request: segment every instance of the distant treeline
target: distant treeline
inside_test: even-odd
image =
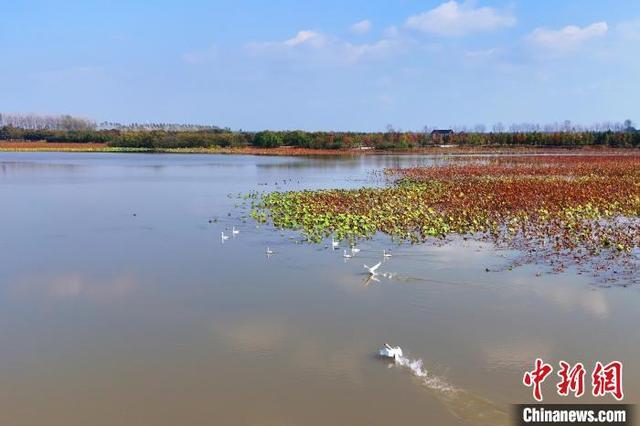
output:
[[[167,123],[163,122],[151,123],[137,123],[123,124],[116,122],[109,122],[105,121],[98,124],[91,120],[84,118],[67,115],[12,114],[0,112],[0,127],[9,126],[23,129],[36,130],[108,130],[135,131],[150,131],[154,130],[181,131],[218,130],[219,127],[212,125],[193,124],[185,123]]]
[[[256,132],[236,132],[220,129],[214,129],[191,131],[142,130],[130,131],[116,130],[68,130],[26,129],[9,126],[0,127],[0,140],[13,140],[79,143],[99,142],[114,147],[123,147],[157,149],[180,148],[237,147],[250,146],[267,148],[282,146],[324,149],[343,149],[367,147],[378,149],[409,149],[444,144],[478,146],[552,146],[569,147],[592,146],[625,147],[640,147],[640,132],[631,127],[621,131],[543,132],[493,132],[489,133],[440,131],[432,132],[409,132],[391,131],[374,133],[342,132],[268,131]]]
[[[182,148],[237,147],[250,146],[267,148],[282,146],[323,149],[373,148],[378,149],[410,149],[435,145],[504,146],[512,145],[537,146],[587,146],[640,147],[640,133],[633,128],[631,120],[598,123],[588,128],[566,121],[541,125],[530,123],[515,123],[507,127],[497,122],[490,133],[483,124],[470,129],[460,127],[450,130],[438,130],[426,126],[422,132],[403,132],[388,125],[385,132],[334,132],[268,131],[256,132],[234,131],[209,125],[162,123],[142,123],[122,124],[114,122],[103,122],[97,125],[92,120],[64,115],[8,114],[0,112],[0,140],[42,141],[68,143],[105,143],[113,147],[159,149]]]
[[[183,123],[166,123],[162,122],[156,123],[137,123],[123,124],[116,122],[109,122],[105,121],[100,123],[96,126],[96,129],[101,130],[141,131],[152,131],[156,130],[175,131],[189,131],[212,130],[220,130],[219,126],[195,124]]]
[[[0,127],[9,126],[23,129],[38,130],[36,129],[59,130],[92,130],[97,127],[93,121],[83,118],[75,117],[68,115],[48,115],[26,114],[16,114],[0,113]]]

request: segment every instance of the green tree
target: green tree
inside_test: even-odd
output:
[[[304,147],[306,148],[310,146],[311,138],[309,134],[305,132],[297,130],[299,131],[291,131],[284,134],[283,140],[284,144],[289,146]]]
[[[283,143],[282,137],[278,134],[274,132],[268,131],[263,131],[255,134],[253,142],[254,146],[269,148],[278,147],[282,145]]]

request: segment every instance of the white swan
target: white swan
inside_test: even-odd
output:
[[[224,231],[222,231],[221,234],[221,239],[223,240],[225,240],[229,239],[229,236],[224,234]]]
[[[383,257],[388,258],[392,257],[392,254],[391,253],[386,251],[386,249],[383,249]]]
[[[266,253],[267,255],[271,255],[276,253],[268,247],[267,246],[265,254]]]
[[[358,253],[362,250],[361,249],[356,247],[351,247],[351,251],[353,254]]]
[[[380,262],[375,265],[371,267],[368,267],[365,263],[364,268],[368,270],[368,271],[371,276],[375,276],[378,275],[377,270],[380,267],[381,263],[382,262]]]
[[[241,232],[234,227],[236,226],[233,226],[232,229],[232,234],[235,235],[239,234]]]
[[[391,358],[395,360],[397,360],[403,356],[403,352],[401,348],[399,346],[393,347],[388,344],[389,343],[384,343],[384,346],[378,350],[378,355],[382,357]]]
[[[339,241],[336,241],[332,236],[332,247],[333,249],[337,249],[339,246]]]
[[[343,252],[343,257],[346,258],[351,258],[354,257],[350,254],[348,254],[346,248]]]

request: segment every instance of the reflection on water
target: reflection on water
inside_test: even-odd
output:
[[[573,273],[537,275],[535,265],[506,270],[513,252],[494,252],[489,245],[467,241],[441,246],[398,246],[383,236],[359,244],[360,252],[345,261],[340,250],[298,243],[297,235],[243,221],[235,194],[253,191],[362,186],[380,168],[422,164],[439,160],[414,156],[375,156],[344,158],[297,158],[201,155],[0,153],[0,353],[0,423],[18,426],[50,424],[78,425],[275,424],[505,424],[510,404],[530,401],[530,391],[520,384],[522,373],[538,355],[552,363],[560,359],[586,363],[618,359],[625,363],[625,396],[637,402],[640,386],[637,307],[640,300],[637,288],[593,288],[586,277]],[[429,382],[388,366],[372,355],[384,341],[396,342],[412,350],[411,360],[422,359]],[[382,249],[393,249],[393,257],[382,263],[377,281],[363,287],[367,266],[382,261]],[[220,245],[220,231],[230,235],[234,225],[241,233]],[[446,383],[457,391],[441,393],[436,385]],[[266,257],[267,245],[278,254]]]
[[[214,323],[213,328],[214,334],[218,337],[227,341],[230,346],[236,351],[250,353],[271,352],[277,349],[287,336],[289,329],[285,321],[261,318],[254,320],[245,320],[216,323]]]
[[[9,287],[12,294],[19,298],[41,298],[56,301],[82,299],[93,302],[106,302],[118,298],[126,297],[135,285],[135,279],[130,275],[124,275],[113,278],[105,278],[91,279],[78,273],[67,273],[59,276],[26,276],[14,285]]]
[[[77,164],[54,163],[23,161],[2,161],[0,164],[0,175],[5,179],[9,178],[13,175],[23,175],[30,172],[36,174],[51,176],[57,174],[72,174],[82,170],[82,166]]]

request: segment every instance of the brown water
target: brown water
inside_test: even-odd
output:
[[[369,186],[370,170],[429,162],[430,158],[381,156],[352,159],[123,154],[2,153],[0,161],[0,424],[13,426],[168,425],[484,424],[508,424],[512,403],[532,402],[531,391],[521,384],[522,375],[538,356],[554,364],[560,359],[586,364],[617,359],[624,362],[625,402],[635,403],[640,395],[640,329],[637,324],[640,295],[637,286],[605,288],[592,285],[592,277],[571,272],[537,275],[535,265],[497,273],[483,271],[507,265],[511,253],[496,253],[489,245],[467,242],[442,247],[395,246],[384,236],[360,244],[361,253],[345,262],[341,253],[321,246],[297,244],[284,233],[242,221],[237,194],[255,190]],[[418,377],[408,368],[392,365],[375,357],[376,350],[385,341],[402,346],[409,359],[422,361],[428,377]],[[379,268],[392,276],[364,286],[363,265],[379,262],[383,248],[393,248],[394,256]],[[241,233],[222,244],[219,234],[234,225]],[[556,401],[553,378],[545,386],[545,401]],[[264,253],[267,245],[278,253],[269,258]]]

